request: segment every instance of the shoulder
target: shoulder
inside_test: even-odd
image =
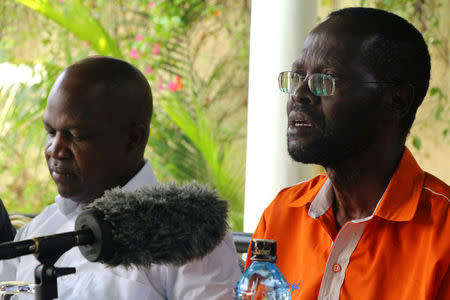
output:
[[[307,181],[301,182],[292,186],[282,189],[268,207],[267,210],[278,209],[282,207],[293,206],[302,206],[313,200],[328,177],[327,173],[322,173]]]
[[[423,230],[428,235],[435,237],[436,239],[440,239],[444,235],[450,235],[450,220],[449,216],[450,206],[450,187],[438,178],[425,172],[425,178],[414,220],[421,225],[417,228]]]
[[[443,205],[450,206],[450,186],[448,185],[438,178],[428,173],[425,173],[425,177],[423,189],[423,193],[431,199],[433,200],[442,202]]]
[[[14,238],[15,232],[15,230],[11,223],[10,218],[6,209],[3,204],[2,200],[0,198],[0,243],[8,241],[10,241]]]
[[[421,198],[422,202],[422,207],[424,206],[428,208],[430,213],[434,216],[443,218],[448,219],[448,214],[450,207],[450,186],[449,186],[441,180],[434,176],[426,172],[424,183],[422,190]]]
[[[30,222],[26,224],[18,230],[16,236],[15,235],[15,240],[22,240],[28,237],[33,234],[36,230],[40,230],[39,229],[44,222],[49,222],[54,214],[58,212],[58,209],[56,204],[55,203],[46,207],[43,211],[33,218]]]

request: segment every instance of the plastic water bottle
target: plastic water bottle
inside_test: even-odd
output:
[[[251,244],[252,262],[242,275],[236,284],[235,289],[235,300],[282,300],[291,299],[291,292],[288,283],[276,265],[276,240],[260,239],[253,239]]]

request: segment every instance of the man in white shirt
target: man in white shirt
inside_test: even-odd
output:
[[[85,59],[68,67],[58,77],[49,95],[43,121],[48,135],[45,150],[45,155],[50,173],[57,186],[59,195],[55,199],[55,203],[49,206],[16,234],[15,240],[19,240],[73,230],[76,217],[83,207],[102,195],[105,190],[118,186],[125,190],[131,191],[142,186],[151,186],[157,182],[150,165],[144,158],[144,150],[147,143],[152,112],[152,97],[149,84],[141,72],[128,63],[114,58],[97,56]],[[119,299],[231,299],[233,286],[240,275],[234,243],[228,232],[221,244],[207,256],[180,267],[155,265],[148,269],[134,267],[129,269],[122,267],[108,268],[101,264],[88,262],[81,254],[78,248],[73,248],[61,256],[54,265],[58,267],[76,267],[76,273],[58,278],[58,299]],[[0,280],[15,280],[34,281],[34,269],[39,263],[34,256],[30,255],[6,261],[0,262]]]

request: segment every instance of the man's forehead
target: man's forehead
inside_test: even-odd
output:
[[[293,69],[310,65],[337,68],[343,68],[347,67],[349,62],[352,61],[359,56],[361,50],[361,46],[364,42],[364,38],[358,35],[355,36],[348,32],[336,30],[328,30],[328,27],[313,30],[308,36],[305,41],[304,47],[299,56],[293,63]]]
[[[89,121],[87,120],[99,118],[103,115],[107,114],[111,114],[109,102],[102,96],[102,87],[94,84],[89,84],[80,80],[63,80],[56,83],[48,97],[45,113],[49,116],[55,116],[59,114],[63,114],[68,117],[75,119]]]
[[[337,36],[346,35],[350,36],[357,37],[363,40],[372,35],[374,31],[374,24],[370,24],[366,22],[361,22],[361,19],[353,18],[349,16],[333,16],[326,19],[322,22],[316,25],[311,31],[311,33],[326,33],[332,36]]]
[[[99,120],[101,111],[98,110],[97,107],[89,105],[89,103],[83,102],[81,98],[71,97],[70,95],[62,93],[58,93],[53,96],[48,98],[46,108],[44,114],[44,121],[52,119],[57,118],[61,120],[69,120],[73,122],[77,121],[79,123],[88,122],[91,120]]]
[[[63,99],[73,105],[85,106],[89,107],[106,104],[109,93],[106,82],[100,78],[95,79],[85,74],[84,75],[76,72],[67,71],[67,72],[62,73],[53,86],[49,96],[49,100],[54,96],[53,98],[59,99]]]
[[[333,41],[323,34],[312,33],[308,37],[305,42],[304,47],[301,52],[297,59],[293,62],[293,69],[305,67],[310,65],[319,66],[330,66],[339,67],[343,66],[343,62],[345,54],[340,48],[339,50],[339,44]]]

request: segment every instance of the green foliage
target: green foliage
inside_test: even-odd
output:
[[[193,103],[194,112],[189,112],[183,102],[174,95],[166,98],[162,106],[171,119],[183,132],[189,139],[205,160],[206,168],[202,169],[203,174],[201,175],[200,180],[204,180],[213,184],[218,190],[222,197],[229,200],[234,214],[232,217],[232,223],[242,227],[242,216],[243,206],[241,192],[243,188],[244,176],[241,162],[234,159],[240,154],[231,148],[231,144],[228,140],[221,141],[217,134],[220,130],[220,126],[216,121],[208,119],[202,106],[197,103]]]
[[[103,27],[84,5],[79,0],[63,1],[29,0],[16,0],[37,12],[38,12],[65,28],[76,37],[89,43],[91,48],[95,49],[100,54],[113,56],[118,58],[122,58],[121,53],[116,43]]]
[[[245,104],[248,61],[248,9],[238,1],[171,0],[159,1],[80,1],[16,0],[27,8],[7,1],[7,7],[0,6],[0,12],[6,8],[5,14],[14,12],[18,16],[25,16],[26,24],[12,23],[6,27],[7,34],[0,38],[0,57],[16,65],[26,63],[43,79],[34,85],[18,84],[0,89],[2,105],[0,112],[1,133],[3,138],[0,142],[0,172],[10,180],[0,186],[0,191],[8,208],[12,211],[37,212],[54,199],[55,189],[47,173],[41,154],[43,146],[42,116],[49,90],[58,73],[70,63],[88,55],[98,54],[127,59],[143,71],[151,83],[155,104],[148,149],[146,153],[159,180],[189,181],[194,179],[209,184],[218,190],[219,195],[230,202],[231,210],[230,225],[236,230],[242,229],[242,223],[245,153],[241,149],[244,134]],[[29,46],[22,36],[39,44],[32,56],[23,55],[18,49]],[[215,45],[220,43],[223,54],[217,54]],[[29,31],[27,24],[34,24]],[[229,45],[223,45],[223,41],[229,41]]]

